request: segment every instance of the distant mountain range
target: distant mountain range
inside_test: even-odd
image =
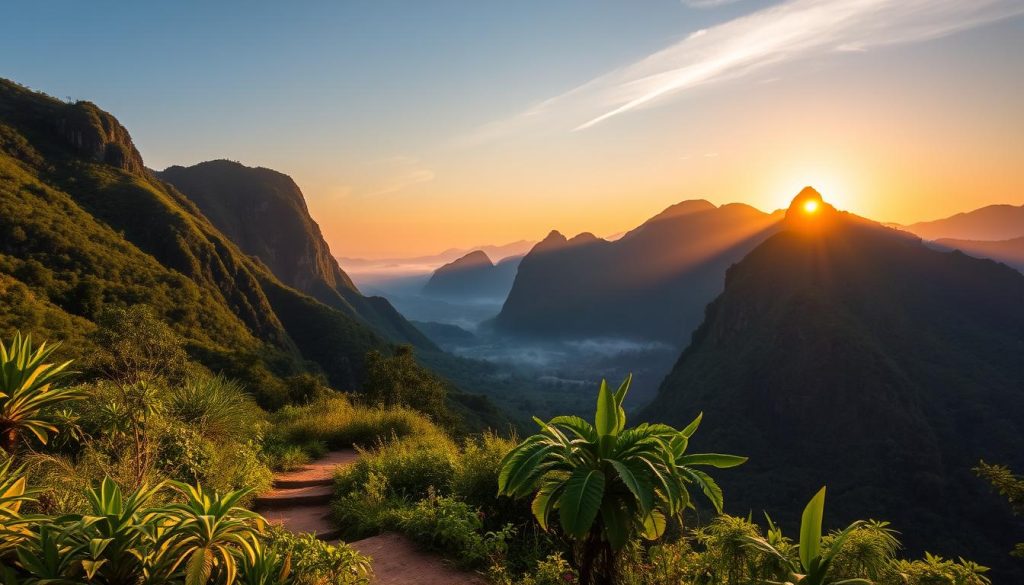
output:
[[[452,248],[437,254],[409,257],[402,257],[374,259],[342,257],[337,258],[340,264],[347,270],[354,273],[396,272],[408,274],[423,273],[430,273],[445,264],[450,263],[475,251],[482,252],[495,262],[499,262],[509,257],[525,255],[536,243],[535,241],[521,240],[509,244],[499,245],[482,245],[469,248]]]
[[[741,513],[762,507],[783,523],[796,522],[797,505],[822,485],[829,486],[829,522],[837,526],[862,515],[891,521],[913,553],[963,554],[981,562],[1006,567],[1012,562],[1006,554],[1019,527],[970,470],[981,458],[1024,468],[1024,297],[1024,275],[999,264],[929,248],[916,237],[831,209],[810,189],[795,199],[779,232],[768,238],[727,272],[724,292],[710,305],[705,318],[654,400],[642,413],[643,419],[680,425],[705,412],[699,448],[747,455],[751,461],[734,473],[721,475],[728,509]],[[808,198],[819,202],[814,214],[802,211]]]
[[[1008,265],[1024,273],[1024,237],[1014,238],[1014,239],[999,241],[981,241],[946,239],[934,240],[933,246],[942,249],[959,250],[969,255],[979,258],[988,258]]]
[[[437,269],[423,287],[422,294],[428,297],[456,300],[474,300],[481,299],[503,301],[508,295],[516,275],[522,256],[514,256],[503,259],[495,265],[484,251],[476,250]]]
[[[998,241],[1024,237],[1024,206],[1002,205],[991,205],[971,211],[956,214],[947,218],[931,221],[914,223],[900,228],[927,240],[950,239],[980,241]]]
[[[740,203],[718,207],[704,200],[677,203],[613,242],[585,233],[570,239],[554,231],[523,258],[509,296],[492,326],[500,333],[546,338],[613,337],[663,341],[680,345],[699,322],[706,304],[720,291],[726,269],[772,233],[779,218]]]

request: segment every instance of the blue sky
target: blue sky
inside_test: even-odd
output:
[[[701,197],[720,203],[743,200],[767,209],[779,205],[801,182],[824,182],[848,208],[885,220],[924,219],[995,201],[1024,202],[1024,170],[1023,115],[1019,104],[1024,85],[1024,3],[1019,0],[900,0],[665,2],[164,2],[23,2],[7,7],[0,25],[0,75],[62,98],[89,99],[115,114],[129,128],[148,165],[157,168],[223,157],[282,170],[297,179],[338,255],[389,255],[542,236],[550,229],[611,233],[626,229],[677,200]]]

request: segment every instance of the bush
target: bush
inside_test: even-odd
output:
[[[269,548],[282,558],[290,559],[292,574],[292,585],[368,585],[372,577],[369,559],[343,543],[332,545],[322,541],[310,534],[294,534],[279,528],[273,528],[268,531],[266,538]]]
[[[399,518],[398,527],[420,545],[456,559],[462,567],[481,567],[489,560],[504,553],[506,540],[512,533],[512,526],[507,526],[499,531],[483,532],[483,525],[479,511],[464,502],[448,497],[431,494],[402,513]]]

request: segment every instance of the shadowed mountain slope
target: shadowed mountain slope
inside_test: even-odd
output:
[[[707,308],[706,318],[642,417],[679,425],[703,411],[706,423],[699,440],[704,448],[749,455],[749,463],[723,479],[727,508],[737,513],[764,508],[777,520],[796,523],[799,504],[823,484],[829,485],[829,521],[834,527],[861,516],[891,520],[913,553],[959,554],[1005,569],[1011,561],[1006,555],[1020,522],[1009,519],[998,501],[970,471],[980,458],[1024,467],[1024,275],[996,263],[928,248],[916,237],[834,210],[819,201],[816,213],[802,211],[803,202],[818,195],[805,190],[791,206],[783,230],[764,242],[728,271],[724,292]]]
[[[686,201],[673,206],[613,242],[585,233],[569,239],[553,231],[522,260],[507,300],[493,323],[496,329],[504,333],[542,337],[609,337],[657,340],[681,345],[699,321],[704,307],[721,289],[722,277],[727,268],[770,234],[778,218],[739,203],[717,207],[706,201]]]
[[[258,258],[284,283],[309,295],[323,303],[363,322],[391,341],[412,344],[422,348],[434,349],[433,344],[395,310],[385,298],[363,296],[332,255],[319,227],[309,214],[303,194],[290,176],[265,168],[251,168],[225,159],[201,163],[190,167],[172,166],[156,175],[173,185],[197,205],[204,215],[245,253]]]
[[[491,299],[504,300],[509,293],[522,257],[516,256],[504,259],[494,264],[484,251],[476,250],[437,269],[423,287],[423,295],[435,298],[460,300]]]
[[[1007,240],[997,241],[982,241],[947,239],[940,239],[932,242],[932,246],[940,249],[953,250],[959,250],[969,255],[979,258],[988,258],[1008,265],[1024,273],[1024,237]]]

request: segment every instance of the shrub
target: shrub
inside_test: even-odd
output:
[[[294,534],[279,528],[273,528],[268,531],[266,538],[268,548],[276,553],[279,557],[289,559],[293,585],[369,585],[372,575],[369,559],[343,543],[332,545],[324,542],[309,534]]]
[[[437,551],[457,560],[463,567],[479,567],[496,556],[504,553],[506,541],[511,534],[511,525],[499,531],[484,532],[479,510],[451,497],[430,494],[400,515],[398,526],[402,531],[424,547]]]

